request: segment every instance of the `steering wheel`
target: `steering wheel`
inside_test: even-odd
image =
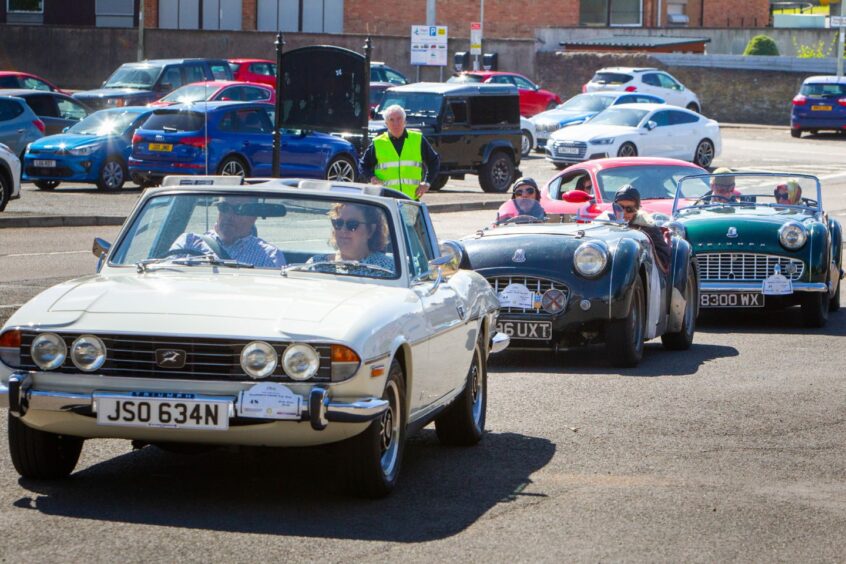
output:
[[[531,215],[525,214],[521,214],[516,216],[511,217],[499,222],[498,221],[498,225],[517,224],[534,223],[542,223],[544,220]]]
[[[203,256],[207,254],[207,252],[196,249],[190,248],[174,248],[168,250],[163,256],[162,258],[170,256],[180,255],[197,256]]]

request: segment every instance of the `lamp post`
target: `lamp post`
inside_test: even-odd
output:
[[[273,178],[280,178],[281,128],[282,96],[281,98],[282,86],[282,78],[283,74],[282,61],[283,46],[285,45],[284,39],[282,33],[278,33],[275,40],[277,73],[276,76],[276,92],[273,139],[272,172]]]
[[[143,0],[139,2],[138,23],[138,46],[137,55],[138,61],[144,60],[144,4]]]
[[[840,20],[841,24],[838,31],[838,46],[836,55],[837,65],[837,75],[838,81],[843,75],[844,45],[844,35],[846,35],[846,29],[843,25],[844,11],[844,4],[846,4],[846,0],[840,0],[839,7],[840,5]]]

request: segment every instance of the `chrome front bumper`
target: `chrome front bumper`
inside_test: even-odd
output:
[[[0,407],[7,407],[13,416],[20,417],[30,410],[36,410],[66,412],[94,412],[94,394],[46,391],[32,389],[30,376],[26,373],[16,372],[9,377],[8,385],[0,384]],[[330,422],[353,423],[369,422],[381,416],[389,407],[388,400],[371,397],[350,402],[332,401],[326,388],[313,387],[301,410],[301,420],[310,421],[312,428],[319,431],[325,429]],[[232,396],[216,396],[216,399],[231,400],[233,414],[236,397]],[[276,420],[254,419],[263,423]]]
[[[490,353],[493,354],[501,352],[505,350],[509,346],[510,342],[510,336],[504,333],[500,332],[495,332],[491,339]]]
[[[713,292],[756,292],[761,293],[762,289],[762,285],[760,282],[756,283],[726,282],[714,282],[702,281],[699,288],[700,292],[704,291]],[[823,282],[817,283],[792,282],[793,292],[830,292],[829,285]]]

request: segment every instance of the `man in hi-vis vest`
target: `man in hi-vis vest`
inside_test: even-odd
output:
[[[406,113],[400,105],[391,105],[382,112],[388,131],[377,136],[362,156],[360,164],[363,175],[371,184],[379,184],[402,192],[416,200],[420,199],[428,190],[431,184],[438,176],[440,165],[440,158],[419,130],[406,130]]]

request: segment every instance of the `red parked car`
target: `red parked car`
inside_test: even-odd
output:
[[[525,117],[530,117],[536,114],[553,108],[562,103],[561,98],[553,92],[543,89],[524,76],[516,73],[493,71],[466,71],[458,74],[448,79],[447,82],[473,82],[514,85],[518,88],[520,97],[520,113]]]
[[[70,94],[60,89],[45,79],[29,73],[14,71],[0,71],[0,89],[21,89],[50,91],[68,95]]]
[[[266,84],[231,81],[206,81],[189,84],[176,89],[166,96],[154,102],[148,104],[148,106],[161,107],[181,103],[190,103],[202,101],[264,101],[275,104],[275,90]]]
[[[238,59],[228,59],[229,65],[236,81],[260,83],[269,85],[275,88],[276,82],[276,65],[272,60],[260,59],[240,58]]]

